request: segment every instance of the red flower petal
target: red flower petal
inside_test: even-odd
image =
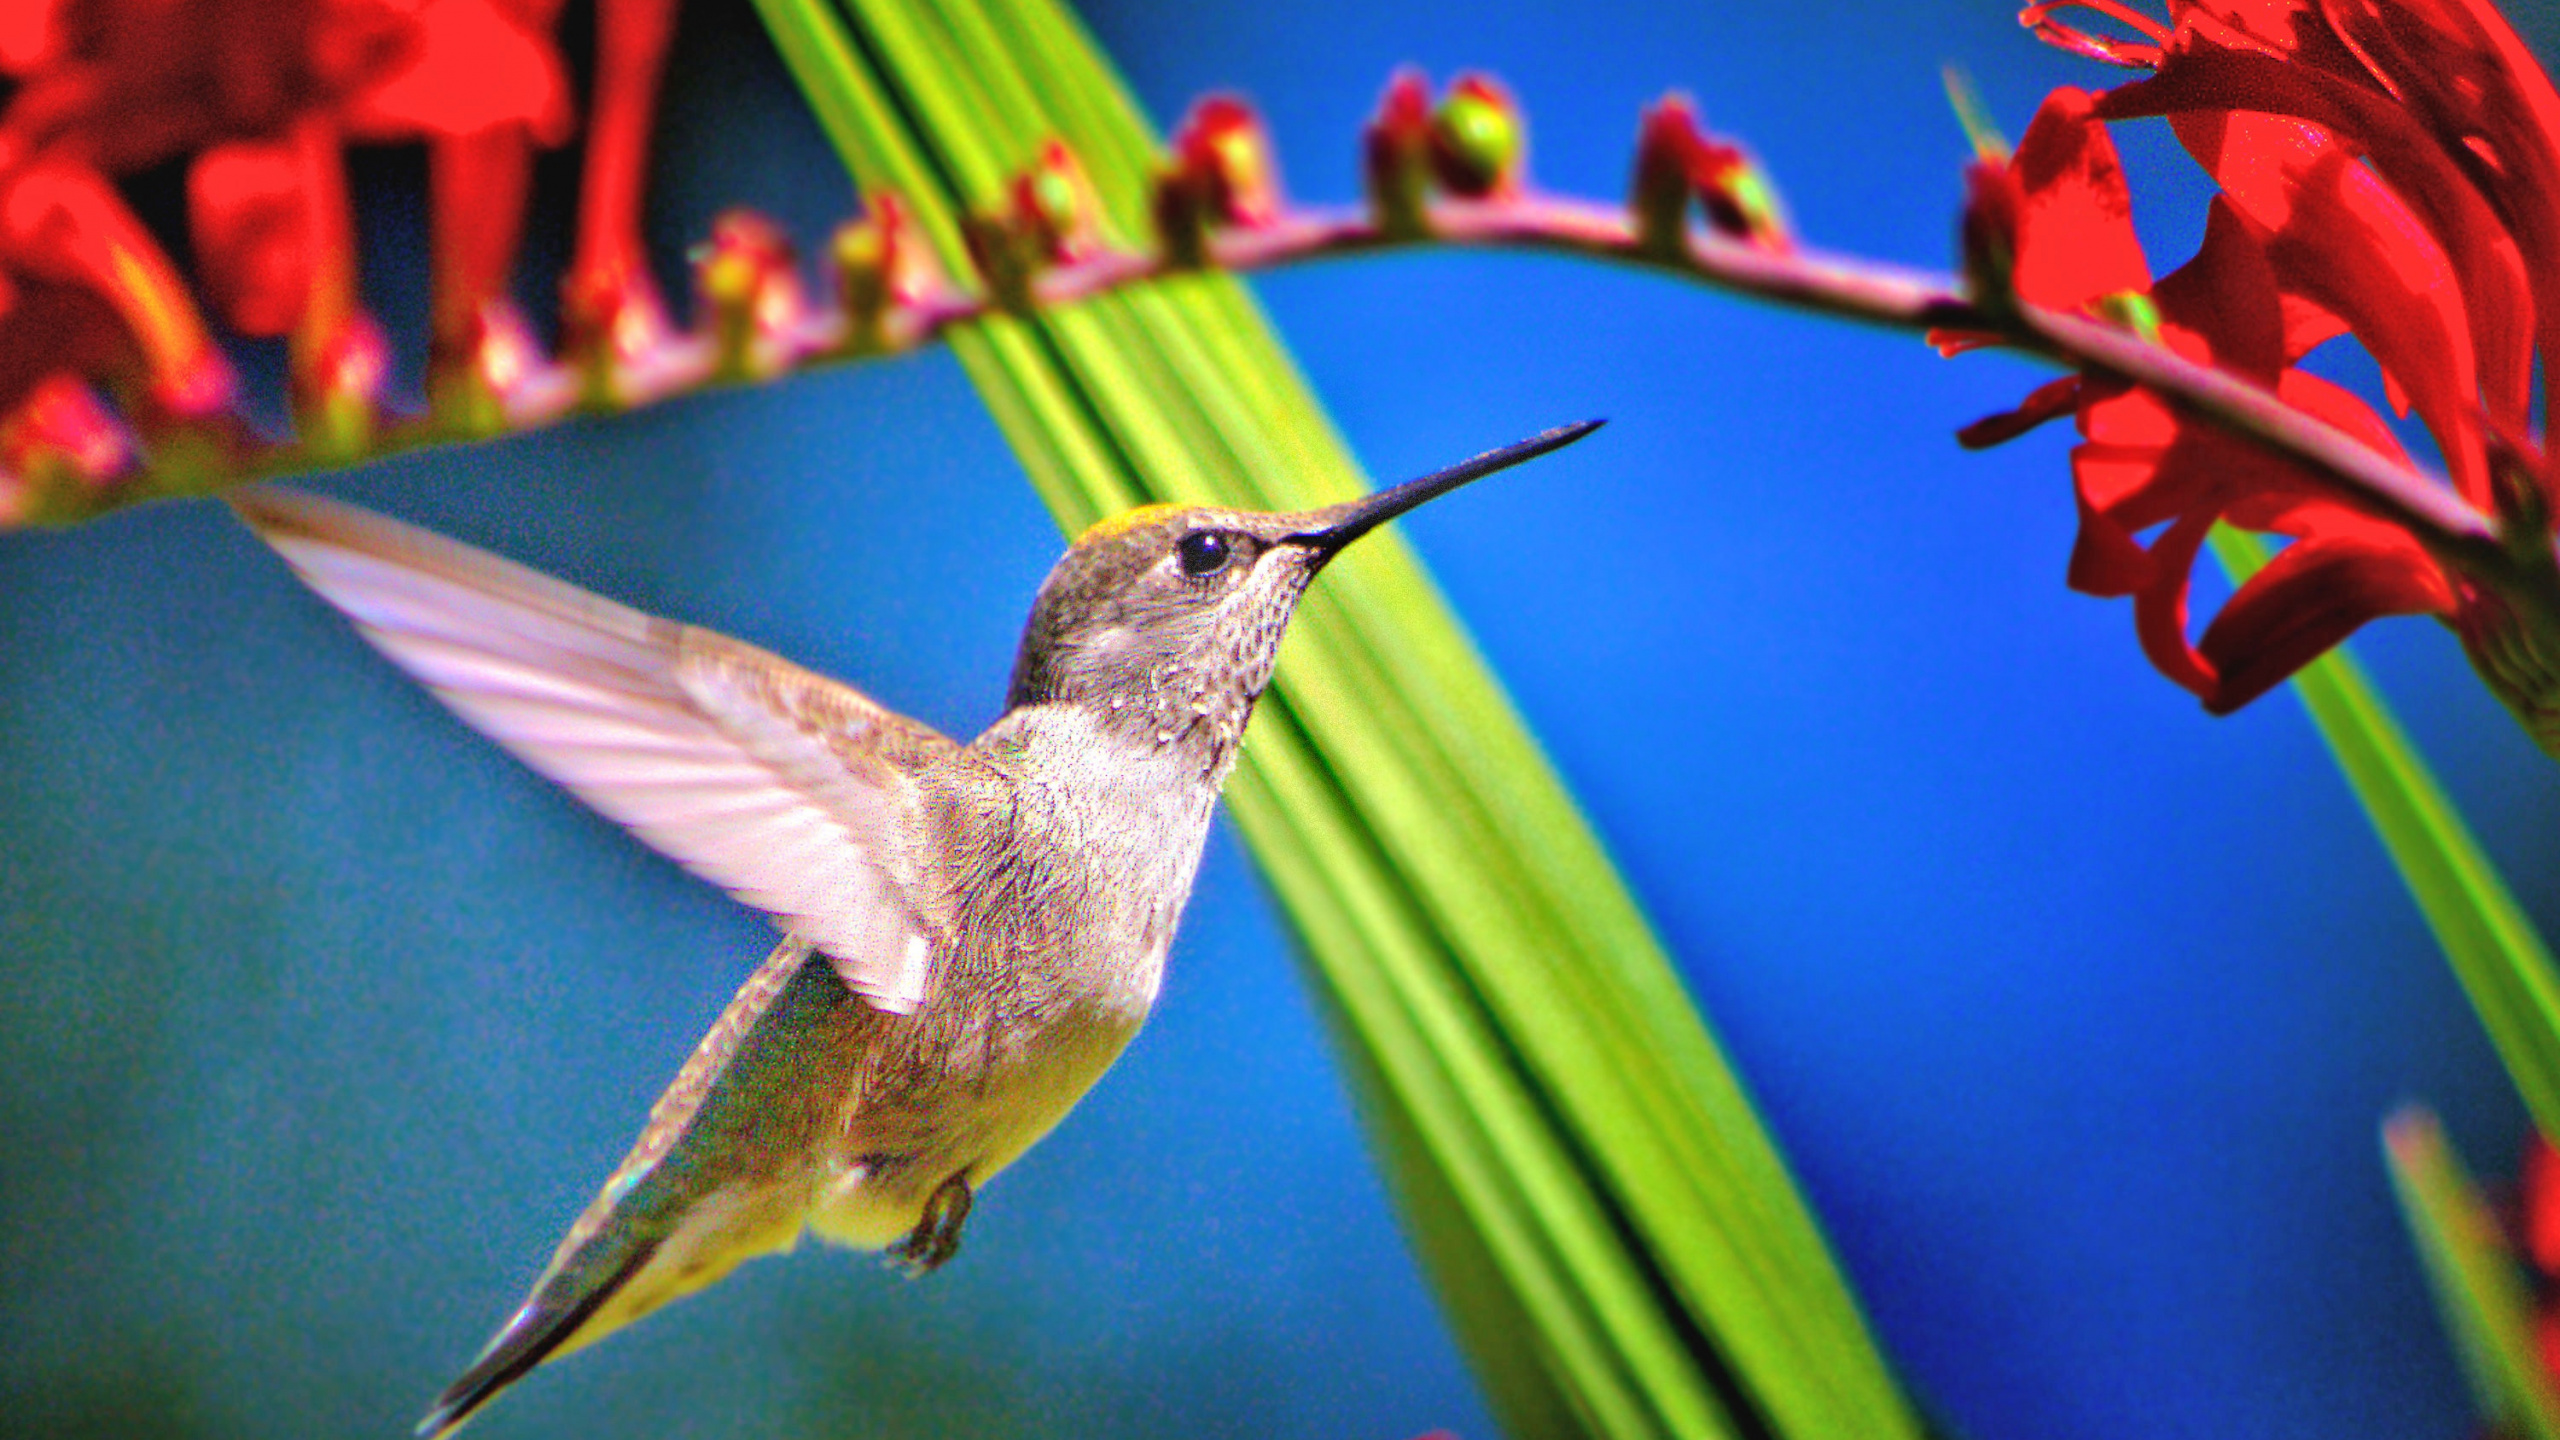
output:
[[[2091,455],[2094,447],[2082,446],[2074,452],[2074,497],[2080,519],[2065,582],[2074,590],[2096,596],[2130,595],[2150,582],[2156,574],[2151,555],[2140,544],[2131,530],[2108,513],[2110,499],[2133,490],[2157,471],[2157,455],[2146,455],[2111,467],[2104,459]]]
[[[62,20],[63,0],[15,0],[0,7],[0,71],[23,75],[56,58],[64,42]]]
[[[194,3],[38,0],[24,21],[25,0],[6,0],[7,23],[43,22],[50,7],[50,52],[40,55],[0,119],[0,169],[9,168],[9,157],[40,153],[88,164],[109,174],[131,173],[227,140],[273,136],[302,115],[333,108],[417,48],[417,17],[394,3],[278,3],[274,0],[198,0]]]
[[[2194,557],[2217,518],[2211,510],[2196,510],[2180,517],[2152,547],[2153,579],[2134,594],[2136,632],[2148,659],[2168,678],[2209,701],[2216,693],[2218,679],[2211,663],[2187,640],[2188,598]]]
[[[2537,1132],[2529,1136],[2520,1177],[2520,1202],[2524,1249],[2531,1262],[2546,1275],[2560,1276],[2560,1151]]]
[[[551,145],[565,139],[571,124],[566,82],[555,48],[542,30],[490,0],[425,0],[414,19],[418,44],[401,65],[349,104],[344,118],[350,132],[370,138],[405,138],[423,135],[466,137],[521,126],[537,144]]]
[[[2122,549],[2142,530],[2195,513],[2218,514],[2232,497],[2281,476],[2284,463],[2257,447],[2200,423],[2189,423],[2166,446],[2121,446],[2092,441],[2073,451],[2074,489],[2084,523],[2074,554],[2069,584],[2087,594],[2110,595],[2131,593],[2159,579],[2157,544],[2140,567],[2127,566]]]
[[[2335,33],[2318,0],[2176,0],[2170,5],[2177,23],[2170,50],[2204,44],[2226,49],[2269,54],[2334,75],[2357,77],[2362,73],[2359,60]],[[2236,104],[2227,108],[2252,108]]]
[[[2130,195],[2117,154],[2103,124],[2093,118],[2089,93],[2066,86],[2047,96],[2009,164],[2025,200],[2018,219],[2014,282],[2019,297],[2047,308],[2073,310],[2106,295],[2148,287],[2152,275],[2132,227]]]
[[[2274,271],[2262,246],[2227,200],[2217,197],[2210,206],[2204,239],[2195,257],[2160,282],[2154,293],[2165,332],[2181,332],[2189,344],[2175,347],[2271,387],[2300,335],[2287,333],[2296,325],[2314,329],[2318,311],[2289,314],[2280,300]]]
[[[2339,536],[2299,540],[2282,550],[2235,594],[2207,628],[2198,648],[2219,679],[2205,703],[2210,712],[2224,714],[2242,707],[2342,641],[2369,620],[2392,614],[2450,613],[2455,599],[2441,573],[2408,545]]]
[[[2536,343],[2546,357],[2560,353],[2560,94],[2516,33],[2486,0],[2406,0],[2393,4],[2325,0],[2323,13],[2374,80],[2428,129],[2490,202],[2518,243],[2534,293],[2532,311]],[[2560,375],[2545,365],[2545,409],[2560,396]]]
[[[482,328],[483,310],[508,301],[508,276],[523,221],[532,160],[524,135],[512,129],[441,138],[430,147],[431,237],[434,267],[433,328],[436,345],[450,349],[475,343],[465,337]]]
[[[2173,125],[2191,152],[2214,174],[2237,209],[2260,231],[2280,283],[2342,316],[2382,367],[2406,388],[2445,454],[2459,489],[2476,504],[2487,504],[2486,458],[2478,412],[2479,381],[2461,289],[2441,248],[2403,203],[2369,170],[2319,128],[2268,115],[2191,112],[2173,118]]]
[[[2395,193],[2421,217],[2455,268],[2493,412],[2512,429],[2521,426],[2529,394],[2533,309],[2522,256],[2515,242],[2445,148],[2410,113],[2382,93],[2324,72],[2260,53],[2227,51],[2202,43],[2184,43],[2173,49],[2160,75],[2110,91],[2098,103],[2098,114],[2110,119],[2239,108],[2287,116],[2327,129],[2365,155]],[[2308,351],[2309,343],[2289,347],[2289,359]]]
[[[103,177],[82,166],[49,162],[21,170],[0,181],[0,264],[22,282],[46,282],[79,298],[70,314],[102,304],[125,333],[112,348],[136,351],[153,402],[169,415],[201,415],[226,405],[233,389],[230,368],[210,339],[181,276]],[[24,359],[44,372],[75,365],[72,355],[103,347],[92,321],[57,334],[30,337],[37,351]]]
[[[189,220],[206,297],[236,331],[253,336],[281,335],[292,328],[302,313],[315,274],[312,234],[302,190],[299,157],[288,143],[238,142],[206,150],[188,174]]]
[[[2083,378],[2069,374],[2038,387],[2013,410],[1985,417],[1958,430],[1957,441],[1966,449],[1985,449],[2002,444],[2065,414],[2074,413],[2079,402]]]
[[[652,282],[639,224],[652,111],[674,24],[674,0],[600,0],[593,112],[581,182],[576,259],[562,286],[574,310],[594,325],[594,334],[611,336],[619,354],[657,343],[667,326]]]

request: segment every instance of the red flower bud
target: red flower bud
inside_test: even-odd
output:
[[[1207,217],[1218,223],[1249,227],[1264,225],[1276,220],[1283,203],[1277,167],[1267,135],[1257,115],[1246,102],[1231,96],[1211,96],[1194,105],[1173,140],[1174,177],[1195,192]]]
[[[22,521],[37,492],[54,488],[99,489],[131,471],[136,461],[132,445],[119,425],[89,387],[68,374],[58,374],[39,384],[0,426],[0,525]]]
[[[948,283],[902,201],[894,193],[880,192],[866,197],[867,215],[838,227],[831,241],[831,255],[837,298],[845,319],[844,349],[854,354],[875,351],[889,346],[888,320],[894,313],[918,307],[948,288]]]
[[[771,221],[746,210],[730,210],[716,219],[711,239],[693,252],[696,286],[703,311],[711,317],[719,366],[723,373],[738,376],[766,374],[779,367],[778,346],[803,324],[808,308],[789,239]]]
[[[1525,124],[1512,97],[1497,82],[1484,75],[1470,73],[1456,80],[1433,117],[1430,139],[1430,157],[1434,175],[1448,193],[1468,198],[1508,199],[1517,195],[1522,188],[1526,147]]]
[[[1406,68],[1393,77],[1377,113],[1364,132],[1365,182],[1374,221],[1385,234],[1403,238],[1427,233],[1425,201],[1431,177],[1432,117],[1427,85],[1420,72]]]
[[[1157,244],[1166,265],[1189,270],[1207,263],[1207,230],[1213,225],[1259,227],[1277,220],[1282,205],[1276,166],[1265,131],[1249,105],[1232,96],[1211,96],[1195,104],[1174,135],[1166,168],[1157,176],[1150,199]]]
[[[1012,189],[1012,220],[1028,249],[1042,261],[1052,264],[1072,263],[1106,248],[1100,201],[1079,161],[1063,142],[1053,138],[1044,145],[1036,163],[1016,178]]]
[[[1628,204],[1641,245],[1647,252],[1672,258],[1686,253],[1688,209],[1692,197],[1692,160],[1704,143],[1689,99],[1674,92],[1643,112]]]
[[[1739,144],[1703,133],[1687,97],[1674,93],[1646,111],[1642,119],[1629,204],[1641,243],[1652,253],[1675,257],[1686,250],[1691,199],[1700,204],[1710,228],[1717,234],[1772,253],[1788,253],[1795,247],[1776,191],[1754,159]]]
[[[1710,227],[1719,234],[1773,254],[1791,253],[1795,244],[1774,184],[1746,149],[1733,142],[1708,137],[1692,158],[1692,177]]]
[[[645,397],[649,381],[644,378],[667,348],[672,329],[656,287],[644,273],[623,267],[576,267],[561,280],[563,355],[580,371],[582,391],[589,404],[617,409]]]
[[[301,444],[313,454],[334,459],[359,456],[373,437],[379,393],[389,370],[389,347],[379,327],[362,312],[351,312],[336,329],[297,347],[291,377],[292,397]]]
[[[438,347],[429,372],[429,406],[441,425],[454,433],[472,436],[494,436],[510,428],[510,405],[549,364],[524,317],[510,301],[490,301],[474,309]]]

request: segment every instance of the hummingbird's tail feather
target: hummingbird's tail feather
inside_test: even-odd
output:
[[[720,1279],[749,1258],[792,1248],[806,1222],[815,1183],[809,1167],[835,1121],[833,1098],[814,1104],[792,1083],[809,1063],[820,1062],[873,1018],[803,938],[786,937],[735,997],[659,1101],[633,1150],[576,1222],[528,1298],[420,1423],[420,1436],[444,1436],[507,1386],[547,1360],[562,1357]]]
[[[556,1353],[650,1259],[654,1244],[632,1245],[617,1267],[600,1276],[555,1269],[490,1342],[469,1369],[442,1393],[416,1428],[416,1434],[429,1440],[448,1435],[498,1392]]]
[[[468,1370],[441,1395],[416,1429],[421,1437],[445,1436],[494,1396],[539,1365],[581,1349],[664,1306],[717,1282],[746,1260],[792,1247],[801,1228],[804,1203],[798,1197],[731,1187],[686,1207],[667,1233],[629,1217],[590,1230],[584,1220],[522,1306],[494,1336]]]

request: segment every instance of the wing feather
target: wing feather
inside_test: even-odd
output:
[[[848,987],[880,1010],[907,1013],[922,1002],[933,925],[914,888],[912,765],[953,748],[952,741],[840,684],[737,641],[627,608],[511,562],[340,502],[270,485],[237,491],[232,504],[245,521],[375,646],[483,734],[686,868],[762,911],[827,955]]]

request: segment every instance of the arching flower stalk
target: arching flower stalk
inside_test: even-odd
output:
[[[2070,413],[2085,433],[2074,467],[2084,527],[2070,577],[2084,591],[2132,596],[2146,653],[2218,712],[2246,703],[2377,614],[2438,614],[2545,749],[2560,749],[2560,577],[2551,539],[2552,479],[2529,403],[2531,365],[2560,331],[2557,103],[2548,81],[2485,0],[2289,0],[2253,9],[2178,3],[2165,24],[2108,1],[2135,39],[2075,31],[2042,4],[2023,18],[2058,45],[2155,74],[2109,93],[2054,95],[2015,158],[1976,167],[1966,219],[1968,285],[1800,245],[1765,172],[1675,95],[1642,117],[1627,197],[1610,203],[1549,194],[1528,180],[1525,119],[1501,85],[1468,75],[1437,96],[1417,73],[1396,76],[1363,140],[1366,205],[1332,210],[1290,204],[1251,108],[1223,96],[1202,103],[1175,135],[1155,185],[1152,234],[1136,244],[1095,224],[1074,154],[1055,142],[1034,152],[1004,202],[970,223],[972,275],[942,275],[885,193],[828,245],[829,279],[812,294],[779,231],[750,217],[726,217],[702,253],[692,329],[675,331],[649,282],[637,221],[647,124],[674,0],[603,0],[576,262],[561,286],[563,353],[542,353],[507,297],[530,153],[569,131],[550,0],[216,0],[174,12],[128,0],[48,0],[0,32],[0,64],[23,80],[0,114],[0,523],[72,520],[126,503],[652,402],[699,388],[910,348],[993,311],[1032,312],[1188,268],[1253,269],[1410,243],[1536,249],[1629,263],[1819,313],[2035,351],[2076,372],[1963,435],[1985,445]],[[387,411],[385,342],[362,308],[340,149],[386,139],[430,146],[435,285],[425,413]],[[2155,286],[2126,219],[2129,200],[2103,122],[2163,114],[2223,186],[2203,253]],[[2299,368],[2307,349],[2343,332],[2363,341],[2439,442],[2450,480],[2413,463],[2369,407]],[[2192,640],[2185,609],[2195,549],[2217,521],[2293,542]],[[294,433],[263,436],[248,423],[207,312],[236,334],[289,336]],[[114,176],[185,156],[198,271],[193,290],[116,195]]]

